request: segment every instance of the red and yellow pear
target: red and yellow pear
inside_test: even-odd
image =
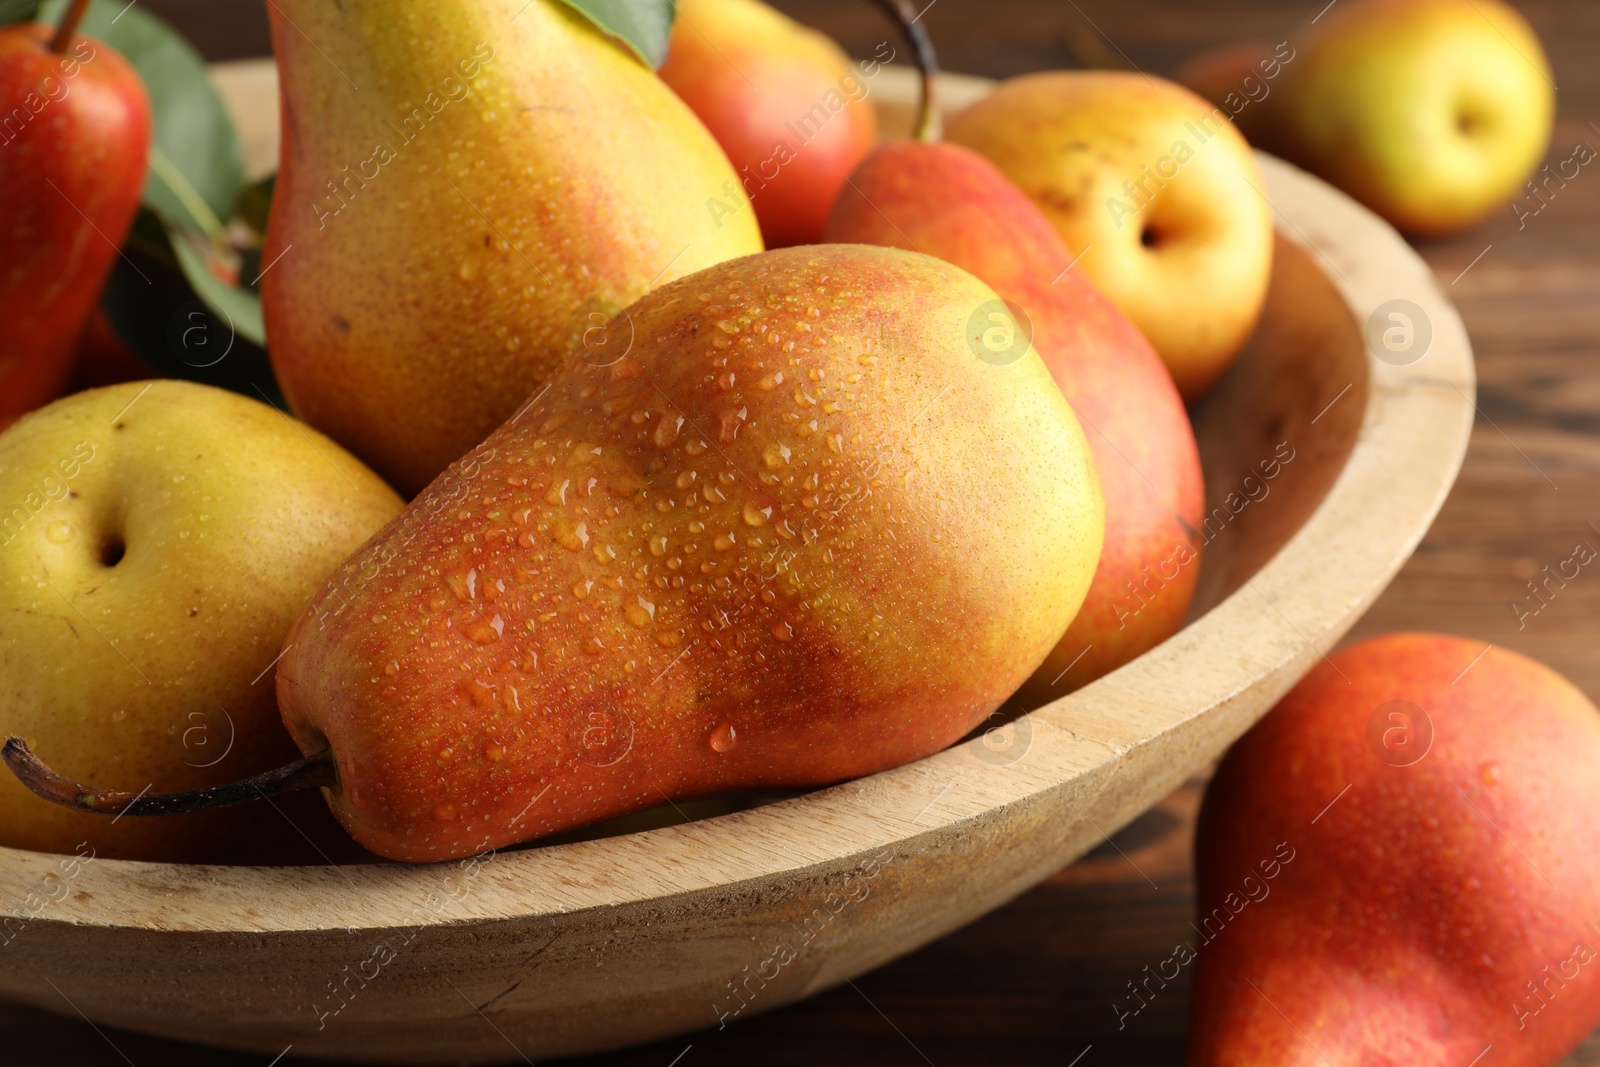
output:
[[[269,354],[285,396],[296,413],[355,452],[404,493],[412,495],[504,421],[598,324],[654,286],[761,247],[757,225],[731,165],[702,124],[647,66],[561,0],[457,0],[397,5],[385,0],[275,0],[269,5],[284,108],[281,160],[263,252],[262,296]]]
[[[860,165],[834,207],[826,238],[919,250],[967,270],[993,288],[1005,303],[989,310],[999,359],[1033,346],[1082,423],[1092,449],[1106,507],[1106,536],[1098,568],[1083,606],[1021,694],[1029,705],[1042,704],[1106,674],[1174,634],[1182,624],[1199,572],[1199,547],[1191,532],[1202,518],[1204,488],[1196,443],[1184,406],[1165,367],[1146,339],[1073,265],[1073,255],[1037,207],[985,158],[962,146],[938,142],[932,48],[909,21],[924,73],[923,99],[915,139],[886,142]]]
[[[1543,665],[1477,640],[1408,632],[1373,639],[1331,654],[1228,753],[1208,790],[1196,839],[1199,909],[1189,1061],[1190,1067],[1261,1067],[1323,1063],[1455,1067],[1479,1060],[1515,1067],[1546,1067],[1559,1061],[1600,1022],[1600,838],[1591,815],[1600,804],[1600,712],[1578,689]]]
[[[868,98],[868,79],[878,71],[879,60],[868,60],[858,69],[832,39],[798,23],[759,0],[679,0],[668,57],[659,74],[706,125],[729,156],[752,203],[768,247],[820,242],[829,211],[850,172],[877,141],[875,110]]]
[[[1251,334],[1263,308],[1270,276],[1273,238],[1271,213],[1258,167],[1246,142],[1225,113],[1180,86],[1149,76],[1126,72],[1076,71],[1030,74],[1001,83],[994,92],[949,118],[948,138],[989,158],[1038,205],[1070,249],[1081,271],[1141,330],[1160,354],[1185,400],[1194,401],[1221,376]]]
[[[66,385],[79,340],[134,217],[145,181],[151,127],[150,106],[142,81],[132,67],[109,46],[76,33],[87,0],[75,0],[56,28],[27,22],[0,28],[0,425],[57,397]]]

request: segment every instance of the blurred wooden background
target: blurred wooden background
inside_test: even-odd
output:
[[[1478,356],[1480,416],[1461,481],[1416,556],[1352,637],[1400,629],[1431,629],[1468,634],[1540,658],[1600,700],[1600,577],[1581,575],[1520,631],[1511,606],[1540,567],[1566,559],[1578,541],[1600,545],[1600,179],[1586,170],[1521,230],[1510,208],[1475,231],[1419,248],[1464,315]],[[935,945],[801,1005],[654,1046],[587,1061],[598,1067],[708,1067],[725,1064],[1018,1065],[1174,1065],[1184,1060],[1188,971],[1120,1032],[1112,1007],[1139,972],[1189,935],[1193,890],[1188,849],[1202,785],[1193,782],[1103,847],[1010,905]],[[1202,47],[1245,38],[1297,39],[1326,0],[934,0],[924,18],[947,69],[997,77],[1066,66],[1128,64],[1164,76]],[[64,1004],[62,1017],[0,1004],[6,1062],[54,1065],[265,1065],[267,1057],[235,1056],[91,1028]],[[1600,7],[1591,0],[1513,0],[1534,24],[1552,57],[1559,89],[1559,119],[1550,159],[1565,159],[1579,141],[1600,150]],[[266,55],[269,47],[263,0],[142,0],[145,7],[175,22],[211,60]],[[858,57],[893,37],[882,15],[865,0],[775,0],[777,6],[831,34]],[[1600,1067],[1600,1036],[1566,1061],[1565,1067]]]

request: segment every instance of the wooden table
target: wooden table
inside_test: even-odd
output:
[[[1535,656],[1600,699],[1600,578],[1578,579],[1520,630],[1511,605],[1541,566],[1566,558],[1577,541],[1600,542],[1600,363],[1586,363],[1600,352],[1600,174],[1586,170],[1520,230],[1511,208],[1472,232],[1421,249],[1460,307],[1478,353],[1480,417],[1458,487],[1420,550],[1352,637],[1410,628],[1460,632]],[[710,1067],[715,1064],[1029,1065],[1173,1065],[1184,1058],[1189,970],[1120,1033],[1112,1007],[1130,980],[1187,936],[1194,898],[1189,846],[1203,782],[1189,784],[1102,847],[1010,905],[920,952],[807,1002],[731,1026],[588,1061],[596,1067]],[[1324,0],[935,0],[925,19],[947,68],[998,77],[1054,67],[1128,62],[1162,75],[1199,47],[1250,36],[1294,40]],[[92,1028],[80,1019],[0,1004],[7,1063],[259,1066],[269,1057],[236,1056]],[[1526,0],[1520,4],[1549,48],[1561,93],[1552,159],[1565,159],[1580,140],[1600,149],[1600,9],[1589,0]],[[180,24],[211,60],[267,53],[265,6],[257,0],[145,0],[145,6]],[[780,0],[779,6],[835,35],[853,54],[866,56],[891,35],[881,15],[863,0]],[[1600,1067],[1599,1034],[1565,1063]]]

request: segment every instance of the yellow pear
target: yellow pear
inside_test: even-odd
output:
[[[285,394],[297,414],[343,443],[408,495],[415,492],[507,418],[557,364],[611,314],[659,284],[762,247],[756,219],[729,161],[701,123],[651,70],[560,0],[445,0],[399,5],[381,0],[277,0],[269,6],[282,87],[283,141],[261,279],[269,351]]]
[[[1257,107],[1241,110],[1238,121],[1250,140],[1312,171],[1354,196],[1406,232],[1425,236],[1461,230],[1510,205],[1519,219],[1538,213],[1596,154],[1584,144],[1523,190],[1549,145],[1555,109],[1555,89],[1547,59],[1535,33],[1520,13],[1498,0],[1347,0],[1330,10],[1283,68],[1282,83]],[[1215,100],[1252,72],[1248,46],[1192,61],[1184,80]]]
[[[263,404],[222,390],[171,380],[114,386],[70,396],[26,417],[0,435],[0,730],[26,739],[71,774],[130,791],[210,786],[274,766],[295,751],[278,715],[271,671],[291,625],[330,571],[399,511],[402,502],[376,476],[332,441]],[[96,855],[150,859],[194,859],[211,855],[242,822],[237,812],[111,821],[44,803],[7,774],[0,777],[0,845],[69,853],[82,845]]]
[[[1273,237],[1270,206],[1251,149],[1225,113],[1176,84],[1134,73],[1073,71],[1031,74],[1004,82],[993,93],[948,119],[946,138],[984,154],[1033,199],[1063,237],[1081,271],[1151,340],[1186,401],[1199,397],[1225,371],[1254,328],[1264,303],[1270,274]]]

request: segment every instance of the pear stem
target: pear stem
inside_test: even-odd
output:
[[[888,12],[911,44],[920,76],[921,93],[912,133],[916,140],[927,143],[940,141],[942,134],[942,115],[938,102],[937,88],[938,62],[932,43],[911,0],[876,0],[879,6]]]
[[[89,0],[72,0],[62,16],[48,46],[51,51],[63,55],[71,43],[88,6]]]
[[[113,816],[155,816],[191,813],[232,806],[293,791],[330,786],[337,782],[336,765],[327,749],[268,772],[236,782],[201,789],[163,794],[137,793],[96,788],[67,779],[43,764],[21,738],[11,737],[0,751],[0,756],[23,785],[43,799],[74,810]]]

